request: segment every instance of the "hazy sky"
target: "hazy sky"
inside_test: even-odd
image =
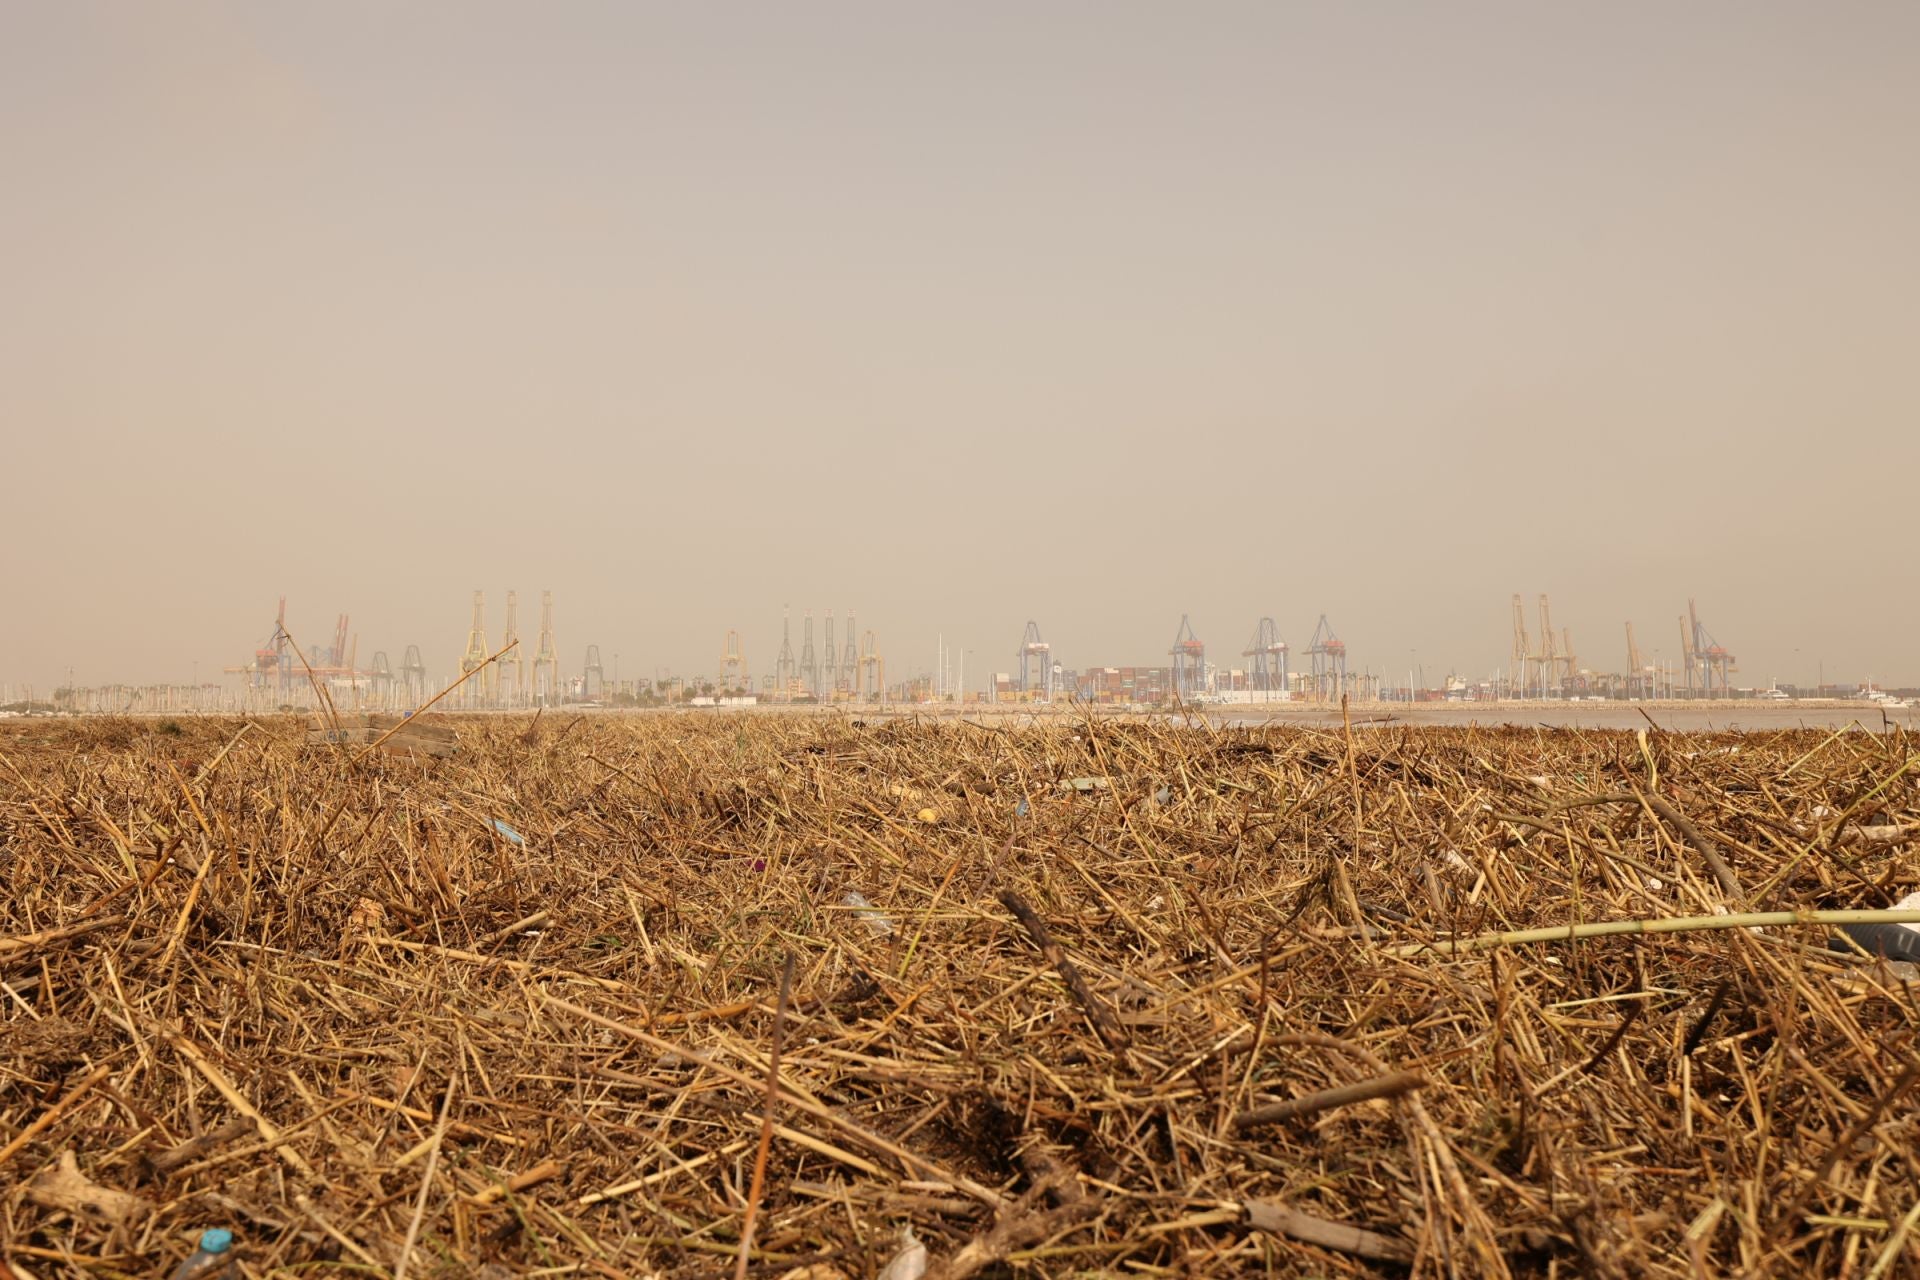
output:
[[[911,4],[0,3],[0,680],[163,681],[246,660],[283,594],[303,645],[351,613],[362,659],[416,642],[446,672],[463,649],[471,591],[487,590],[492,631],[514,586],[530,641],[541,588],[555,591],[564,671],[594,642],[629,675],[714,670],[728,626],[743,630],[754,671],[771,668],[782,605],[859,610],[897,675],[930,663],[941,630],[979,673],[1006,668],[1029,616],[1069,665],[1161,662],[1184,611],[1217,658],[1238,654],[1264,613],[1299,651],[1325,611],[1362,667],[1485,675],[1506,658],[1510,593],[1548,591],[1586,667],[1624,667],[1623,621],[1671,659],[1688,595],[1751,683],[1829,675],[1920,681],[1914,516],[1920,483],[1920,3]]]

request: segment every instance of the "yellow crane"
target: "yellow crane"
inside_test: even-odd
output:
[[[1512,598],[1512,625],[1513,629],[1510,688],[1524,698],[1528,689],[1527,668],[1532,659],[1530,639],[1527,632],[1523,599],[1521,593],[1515,593]]]
[[[460,664],[460,670],[463,677],[482,667],[489,656],[484,634],[484,595],[477,589],[473,594],[471,625],[466,650]],[[489,701],[482,689],[470,686],[466,692],[467,705],[481,705]],[[478,684],[483,685],[489,681],[484,675]]]
[[[866,700],[884,704],[886,692],[884,658],[877,653],[875,633],[870,629],[864,633],[860,660],[861,692]]]
[[[1549,683],[1557,681],[1560,660],[1555,648],[1554,631],[1551,622],[1548,596],[1543,593],[1538,598],[1540,637],[1540,650],[1535,656],[1542,696],[1547,694]]]
[[[1625,623],[1628,657],[1628,676],[1626,686],[1628,696],[1644,695],[1645,673],[1640,652],[1637,646],[1633,624],[1630,620]]]
[[[719,688],[723,693],[738,689],[750,688],[751,682],[744,654],[740,633],[730,628],[725,634],[724,647],[720,671]]]

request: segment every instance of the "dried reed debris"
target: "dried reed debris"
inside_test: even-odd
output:
[[[1144,1274],[1894,1273],[1920,1265],[1913,1169],[1916,1007],[1902,966],[1828,947],[1827,912],[1880,910],[1920,885],[1906,837],[1920,821],[1908,742],[1899,735],[1650,736],[1523,730],[1210,730],[1118,718],[990,726],[767,716],[593,718],[544,735],[508,718],[445,719],[455,755],[388,755],[310,743],[304,722],[195,723],[176,736],[131,720],[7,726],[0,745],[0,1249],[19,1275],[164,1275],[209,1225],[234,1229],[249,1274],[291,1274],[330,1264],[382,1275],[560,1274],[865,1276],[912,1262],[930,1276]],[[926,1253],[901,1258],[905,1227]]]

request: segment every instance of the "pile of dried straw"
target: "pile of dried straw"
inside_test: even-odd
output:
[[[1915,888],[1916,789],[1907,739],[1861,733],[1729,737],[1489,730],[1220,732],[1119,718],[996,725],[716,715],[455,720],[460,752],[446,759],[308,745],[298,722],[35,722],[0,731],[0,1275],[165,1276],[203,1227],[231,1228],[245,1274],[596,1275],[906,1276],[1151,1274],[1911,1274],[1919,1266],[1915,1002],[1899,967],[1834,949],[1819,923],[1704,929],[1744,913],[1885,908]],[[1568,925],[1696,918],[1669,931],[1568,938]]]

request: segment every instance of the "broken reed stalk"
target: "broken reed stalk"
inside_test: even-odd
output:
[[[1920,1060],[1911,1061],[1889,1089],[1877,1097],[1872,1104],[1828,1149],[1813,1176],[1802,1185],[1782,1214],[1782,1220],[1790,1224],[1803,1213],[1811,1196],[1824,1186],[1836,1162],[1872,1129],[1886,1109],[1903,1096],[1920,1080]]]
[[[147,1167],[156,1176],[163,1176],[175,1169],[194,1162],[214,1150],[228,1143],[253,1134],[257,1131],[254,1121],[246,1116],[239,1116],[199,1136],[188,1139],[165,1151],[148,1158]]]
[[[76,1085],[53,1106],[49,1108],[0,1150],[0,1167],[4,1167],[9,1160],[41,1133],[48,1129],[83,1099],[97,1085],[111,1074],[112,1066],[103,1063]]]
[[[1581,1068],[1583,1074],[1592,1075],[1619,1045],[1647,1007],[1643,1001],[1630,1005],[1625,1015],[1604,1043]]]
[[[971,1178],[955,1173],[856,1123],[845,1119],[817,1102],[781,1089],[781,1094],[799,1110],[882,1153],[897,1159],[938,1181],[948,1182],[995,1208],[1005,1203],[1004,1197]],[[664,1052],[678,1055],[680,1051],[676,1046],[641,1029],[604,1016],[560,998],[546,994],[543,1004],[569,1013]],[[703,1069],[751,1086],[757,1083],[744,1074],[715,1061],[708,1060],[701,1063]]]
[[[485,670],[517,646],[518,642],[516,637],[471,670],[463,674],[426,703],[408,714],[367,745],[348,762],[348,768],[352,769],[396,734],[406,727],[412,718],[422,714],[474,676]]]
[[[516,921],[475,940],[474,947],[482,947],[504,941],[521,933],[545,928],[550,925],[552,917],[550,911],[544,909]]]
[[[1035,1187],[1017,1206],[985,1233],[971,1240],[950,1258],[932,1261],[924,1273],[924,1280],[966,1280],[991,1266],[1004,1262],[1009,1254],[1034,1243],[1059,1236],[1063,1230],[1094,1216],[1101,1206],[1093,1201],[1064,1203],[1050,1210],[1040,1210],[1033,1207],[1047,1189],[1045,1185]]]
[[[1746,905],[1745,890],[1715,843],[1703,834],[1697,826],[1664,797],[1656,792],[1625,791],[1579,796],[1557,802],[1547,807],[1550,813],[1584,807],[1614,804],[1633,804],[1642,806],[1679,832],[1683,840],[1699,854],[1730,901],[1739,906]]]
[[[1348,693],[1343,691],[1341,697],[1341,712],[1344,742],[1343,765],[1351,793],[1351,841],[1349,847],[1357,855],[1361,845],[1364,822],[1364,812]],[[1341,906],[1347,912],[1350,926],[1364,949],[1370,936],[1366,918],[1340,852],[1336,849],[1329,854],[1334,880],[1341,897]]]
[[[1433,954],[1453,955],[1507,946],[1635,934],[1666,934],[1735,929],[1799,926],[1837,926],[1855,924],[1920,924],[1920,910],[1908,909],[1857,910],[1847,909],[1811,909],[1805,910],[1593,922],[1493,933],[1467,938],[1407,944],[1391,948],[1389,954],[1404,957]]]
[[[450,1073],[433,1134],[430,1139],[418,1194],[394,1272],[394,1280],[404,1280],[420,1230],[445,1137],[448,1131],[450,1109],[459,1078],[458,1073]]]
[[[1682,1045],[1680,1056],[1684,1058],[1690,1057],[1699,1045],[1721,1009],[1733,985],[1731,979],[1722,979],[1716,986],[1709,1000],[1706,1008],[1690,1029]]]
[[[1416,1255],[1408,1242],[1355,1226],[1318,1217],[1272,1203],[1250,1201],[1242,1206],[1247,1225],[1254,1229],[1298,1240],[1331,1250],[1374,1261],[1401,1264],[1411,1263]]]
[[[1678,829],[1686,841],[1699,853],[1730,900],[1737,906],[1744,906],[1747,902],[1745,892],[1739,880],[1715,844],[1702,833],[1697,826],[1665,798],[1654,792],[1646,792],[1643,797],[1644,803],[1661,818]]]
[[[546,1159],[503,1182],[498,1182],[469,1197],[470,1202],[477,1206],[486,1206],[497,1202],[513,1194],[517,1194],[563,1175],[567,1166],[558,1160]]]
[[[1078,1002],[1103,1043],[1116,1054],[1123,1053],[1129,1044],[1129,1038],[1112,1013],[1092,992],[1075,966],[1051,935],[1044,922],[1018,894],[1008,888],[998,895],[1000,901],[1019,921],[1035,944],[1058,973]]]
[[[795,962],[793,954],[789,951],[783,963],[768,1060],[767,1078],[763,1106],[762,1126],[741,1228],[739,1248],[734,1274],[736,1280],[745,1280],[751,1257],[753,1235],[764,1185],[767,1164],[773,1140],[779,1090],[779,1067]]]
[[[339,727],[339,717],[331,696],[318,680],[303,652],[294,637],[282,626],[277,626],[275,638],[283,638],[292,646],[320,706],[324,709],[333,728],[337,731]]]
[[[1429,1081],[1421,1073],[1408,1071],[1374,1078],[1251,1109],[1232,1116],[1232,1128],[1241,1131],[1364,1101],[1394,1097],[1425,1087]]]
[[[101,930],[121,926],[128,922],[124,915],[87,920],[74,924],[12,937],[0,937],[0,958],[7,957],[17,952],[30,952],[56,943],[78,938]]]

